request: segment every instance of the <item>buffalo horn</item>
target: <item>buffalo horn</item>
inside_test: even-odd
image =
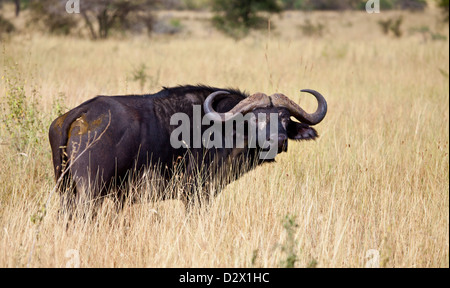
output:
[[[278,93],[274,94],[270,96],[272,103],[275,107],[283,107],[289,110],[292,116],[301,122],[309,125],[313,125],[317,124],[322,121],[325,116],[327,112],[327,103],[324,97],[317,91],[308,89],[305,89],[300,92],[306,92],[312,94],[317,99],[318,103],[318,107],[314,113],[310,114],[304,111],[301,107],[286,96],[282,94]]]
[[[270,106],[270,101],[269,97],[265,94],[261,93],[257,93],[250,96],[241,101],[234,107],[229,111],[225,113],[220,113],[215,111],[212,104],[216,101],[226,97],[231,93],[224,91],[216,91],[209,95],[205,100],[203,105],[205,113],[211,120],[223,122],[228,121],[234,119],[237,115],[246,113],[256,108],[262,107],[266,107]]]

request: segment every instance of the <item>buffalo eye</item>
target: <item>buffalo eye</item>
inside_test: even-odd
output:
[[[259,119],[257,125],[258,125],[258,129],[260,130],[264,130],[266,128],[267,124],[267,123],[266,119]]]

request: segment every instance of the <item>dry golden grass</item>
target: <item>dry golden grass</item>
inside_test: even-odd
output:
[[[381,34],[377,21],[400,14],[395,12],[372,15],[364,13],[318,13],[308,14],[288,12],[271,20],[278,29],[253,34],[240,42],[223,37],[202,20],[208,14],[176,13],[187,29],[176,37],[135,38],[95,42],[74,38],[60,38],[42,35],[19,35],[3,44],[0,98],[5,105],[9,78],[18,77],[23,80],[27,96],[35,95],[48,127],[56,97],[62,94],[68,109],[98,94],[121,94],[155,92],[162,86],[202,83],[222,87],[237,87],[252,92],[285,93],[310,111],[315,108],[313,98],[299,94],[299,89],[310,88],[322,92],[328,100],[329,110],[327,117],[317,128],[321,137],[315,142],[290,143],[288,153],[277,156],[277,163],[263,165],[230,185],[205,208],[196,208],[188,218],[180,201],[140,203],[118,213],[107,200],[99,216],[90,222],[76,221],[67,229],[57,216],[59,196],[53,194],[44,215],[42,210],[54,185],[49,144],[46,135],[38,135],[39,142],[21,151],[14,150],[4,124],[0,131],[0,267],[63,267],[74,264],[70,248],[77,250],[81,267],[283,267],[289,253],[297,255],[296,267],[363,267],[375,257],[368,254],[372,248],[380,252],[380,267],[449,267],[449,57],[448,26],[439,24],[435,10],[422,14],[403,13],[405,35],[399,39]],[[325,24],[326,32],[322,37],[304,37],[298,27],[306,18]],[[425,25],[446,36],[446,41],[425,41],[421,35],[407,33],[408,29]],[[132,73],[144,63],[149,77],[142,92],[138,82],[132,80]],[[286,216],[295,217],[292,236],[282,224]],[[293,245],[286,247],[293,238]]]

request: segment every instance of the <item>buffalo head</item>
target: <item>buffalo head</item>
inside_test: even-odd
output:
[[[272,145],[277,148],[277,153],[286,152],[288,147],[288,139],[297,140],[308,140],[315,139],[318,135],[315,129],[309,125],[315,125],[323,120],[327,112],[327,103],[323,96],[318,92],[313,90],[300,90],[312,94],[318,100],[318,106],[315,112],[310,114],[306,112],[298,105],[283,94],[278,93],[268,96],[262,93],[257,93],[252,95],[241,101],[229,111],[225,113],[216,112],[214,108],[216,102],[228,97],[229,92],[225,91],[217,91],[209,95],[205,100],[203,105],[206,115],[211,119],[217,122],[230,122],[239,118],[239,116],[246,115],[251,117],[246,117],[249,123],[245,123],[245,128],[248,125],[255,127],[255,137],[258,139],[260,133],[264,135],[265,142],[258,142],[260,149],[265,150],[269,149],[267,144]],[[292,120],[291,116],[298,120],[299,122]],[[249,135],[245,134],[246,139]]]

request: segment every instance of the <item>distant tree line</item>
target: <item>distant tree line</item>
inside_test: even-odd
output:
[[[2,5],[7,2],[14,5],[16,18],[20,15],[22,10],[29,10],[28,28],[32,29],[36,28],[58,34],[71,34],[75,30],[79,31],[83,30],[91,39],[102,39],[107,38],[113,33],[133,32],[140,33],[144,31],[151,32],[155,27],[155,18],[153,13],[155,10],[168,9],[210,10],[214,12],[212,22],[216,28],[235,38],[241,38],[248,34],[252,29],[267,28],[267,19],[269,14],[282,12],[284,10],[303,10],[307,11],[320,10],[332,10],[365,9],[366,0],[229,0],[80,0],[80,15],[67,14],[65,7],[68,1],[64,0],[0,0],[0,33],[9,33],[15,30],[13,24],[2,16]],[[404,9],[416,11],[424,10],[427,5],[426,0],[379,0],[381,10],[398,9]],[[448,22],[449,0],[435,0],[444,13],[444,17]],[[157,25],[158,29],[164,31],[179,31],[180,22],[173,22],[171,29],[164,29]]]
[[[304,10],[355,10],[364,9],[367,1],[355,0],[342,0],[338,1],[332,0],[282,0],[285,9]],[[420,11],[426,8],[427,4],[426,0],[380,0],[381,9],[386,10],[396,9],[409,10]]]
[[[30,22],[34,25],[40,25],[53,33],[60,34],[69,34],[77,26],[81,19],[89,32],[89,36],[93,39],[104,39],[109,37],[112,31],[125,31],[142,32],[144,29],[151,30],[153,19],[152,12],[158,0],[136,0],[132,1],[122,0],[92,0],[86,1],[80,0],[79,10],[79,15],[71,14],[66,11],[67,0],[29,0],[27,5],[31,12],[31,18]]]
[[[216,14],[213,18],[213,23],[218,29],[235,38],[240,38],[248,34],[251,29],[257,29],[263,27],[267,27],[267,17],[258,12],[274,13],[279,13],[285,10],[291,9],[312,11],[313,10],[337,10],[360,9],[365,9],[367,0],[342,0],[338,1],[334,0],[212,0],[212,9]],[[424,10],[427,5],[426,0],[380,0],[380,9],[397,9],[419,11]]]

